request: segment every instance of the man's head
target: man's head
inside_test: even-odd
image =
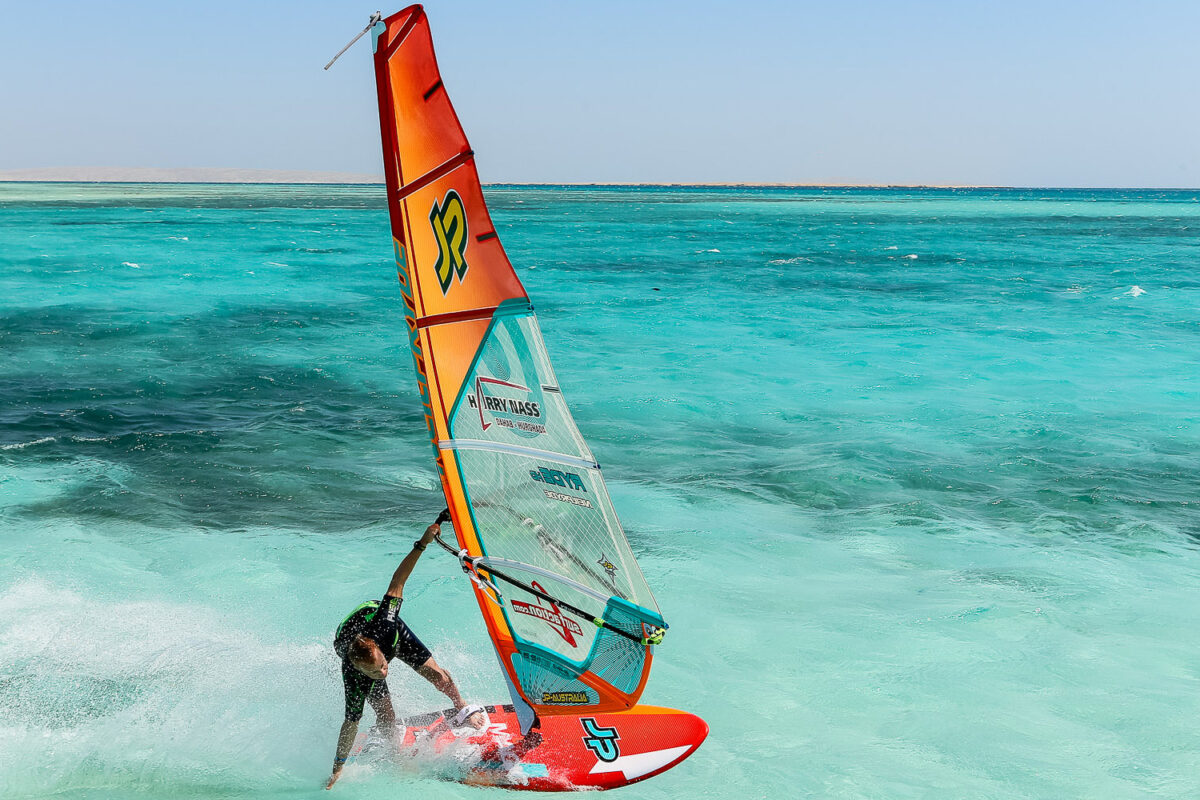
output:
[[[373,639],[360,635],[352,641],[348,650],[348,656],[352,665],[361,672],[371,678],[378,680],[386,678],[388,671],[388,665],[378,645]]]

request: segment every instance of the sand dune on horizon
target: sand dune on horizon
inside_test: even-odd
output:
[[[0,181],[17,182],[118,182],[141,183],[183,183],[192,182],[215,183],[384,183],[382,174],[347,173],[330,171],[313,171],[196,167],[188,168],[124,167],[45,167],[0,171]]]

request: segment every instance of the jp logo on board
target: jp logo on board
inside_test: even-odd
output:
[[[585,746],[593,752],[601,762],[613,762],[620,756],[619,733],[616,728],[605,727],[598,725],[595,719],[585,717],[580,720],[586,735],[582,740]]]
[[[443,295],[447,293],[456,274],[461,284],[468,269],[465,254],[468,238],[467,221],[463,202],[457,191],[450,189],[441,202],[435,201],[429,215],[430,220],[439,248],[439,255],[434,267]]]

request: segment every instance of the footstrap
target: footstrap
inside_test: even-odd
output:
[[[456,713],[450,723],[451,728],[457,728],[462,727],[466,724],[466,720],[473,714],[481,712],[485,710],[481,705],[471,704],[465,706]]]

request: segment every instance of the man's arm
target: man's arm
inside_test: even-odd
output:
[[[358,720],[351,720],[347,719],[342,724],[338,739],[333,770],[325,788],[330,790],[340,776],[349,753],[355,740],[359,723]]]
[[[405,556],[393,575],[386,594],[391,597],[402,598],[404,585],[414,568],[425,546],[433,542],[434,536],[440,533],[440,526],[435,522],[427,528],[420,540],[419,546],[415,543],[411,552]]]

